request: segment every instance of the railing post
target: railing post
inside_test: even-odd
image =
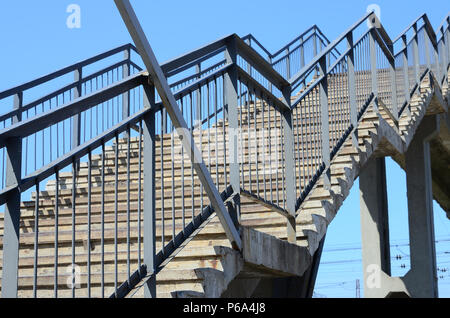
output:
[[[424,35],[424,44],[425,58],[427,66],[427,68],[431,70],[431,60],[429,48],[429,40],[428,33],[427,33],[425,28],[423,29]]]
[[[248,74],[252,75],[252,69],[250,63],[247,62],[247,70]],[[248,47],[249,45],[251,48],[251,39],[250,36],[247,40]]]
[[[196,103],[196,119],[195,117],[196,123],[193,128],[199,127],[201,133],[201,125],[202,127],[201,120],[202,122],[201,113],[201,91],[200,86],[196,91],[197,100]],[[197,79],[200,79],[201,67],[201,63],[198,63],[196,66],[196,73],[198,74]]]
[[[313,56],[315,57],[317,54],[317,36],[315,32],[312,38],[313,38]],[[316,68],[315,75],[318,76],[319,71],[317,67]]]
[[[285,52],[286,54],[286,79],[289,80],[291,76],[290,73],[290,65],[291,67],[290,58],[290,51],[288,47]]]
[[[155,114],[152,110],[144,117],[143,124],[143,142],[144,140],[143,155],[144,189],[144,214],[143,218],[144,228],[144,263],[147,268],[147,275],[155,273],[156,267],[156,262],[155,258],[156,254],[156,215],[155,174],[155,144],[156,140],[155,131]],[[144,85],[144,107],[149,108],[154,107],[155,101],[155,89],[152,84]],[[156,298],[156,275],[152,275],[146,282],[144,288],[144,297],[149,298]]]
[[[294,151],[294,138],[292,118],[292,110],[285,110],[281,113],[283,129],[283,136],[284,162],[285,164],[283,173],[284,173],[286,197],[286,207],[289,214],[287,218],[287,234],[288,242],[292,243],[296,243],[297,239],[296,234],[296,219],[295,217],[296,213],[295,209],[296,201],[296,189]],[[290,107],[291,103],[290,100],[291,94],[290,87],[287,87],[282,90],[284,102]]]
[[[435,58],[436,73],[435,75],[437,78],[439,85],[441,85],[441,79],[442,81],[441,74],[441,69],[439,57],[439,45],[440,44],[436,43],[436,47],[435,49],[433,45],[434,60]],[[445,63],[445,49],[443,46],[443,60]],[[431,69],[431,65],[429,68]],[[444,45],[444,41],[443,44],[441,45]]]
[[[130,76],[130,64],[131,52],[130,48],[128,48],[124,50],[124,63],[122,67],[122,78],[124,79]],[[122,110],[122,119],[127,119],[130,115],[130,94],[128,90],[127,92],[123,93]],[[123,134],[125,138],[128,138],[128,134],[127,132]]]
[[[224,75],[224,79],[226,111],[228,122],[229,161],[230,173],[230,183],[232,187],[234,195],[240,195],[240,181],[239,146],[239,138],[240,134],[239,130],[238,113],[238,74],[236,64],[237,66],[237,49],[235,40],[233,37],[227,45],[225,52],[225,58],[227,63],[233,63],[234,65]],[[235,208],[229,211],[236,213],[231,218],[240,223],[240,205],[237,201]]]
[[[3,250],[2,290],[2,298],[16,298],[18,289],[18,273],[20,230],[20,213],[21,193],[19,188],[17,188],[11,193],[5,206],[4,219]],[[6,144],[6,187],[17,185],[21,182],[22,151],[22,139],[14,137],[9,139]],[[16,116],[13,117],[12,123],[14,124],[21,121],[21,109],[23,102],[23,93],[21,92],[14,96],[14,109],[19,110]]]
[[[396,75],[395,60],[393,44],[389,46],[389,50],[392,56],[392,60],[390,62],[390,69],[391,89],[392,94],[391,97],[391,102],[392,112],[394,117],[398,122],[398,105],[397,86]]]
[[[302,36],[300,39],[300,45],[301,43],[300,50],[300,65],[302,69],[305,65],[305,59],[304,48],[304,44],[303,42],[304,40]]]
[[[418,40],[417,27],[417,23],[415,23],[413,27],[414,31],[413,44],[413,52],[414,64],[415,80],[417,85],[419,85],[420,81],[419,62]]]
[[[350,50],[348,54],[348,58],[347,62],[348,68],[348,83],[349,93],[350,119],[353,126],[353,131],[351,136],[352,140],[353,147],[358,148],[358,135],[357,124],[358,120],[357,116],[358,110],[357,112],[356,89],[355,81],[354,62],[353,37],[352,31],[347,36],[347,45]]]
[[[304,44],[304,40],[302,36],[300,39],[300,68],[302,69],[305,65],[305,61]],[[304,79],[303,82],[303,87],[306,87],[306,79]],[[316,31],[317,30],[313,31],[316,32]]]
[[[327,63],[325,55],[319,61],[319,68],[323,78],[320,82],[319,88],[319,92],[321,117],[321,134],[322,158],[325,168],[323,175],[324,189],[331,189],[331,173],[330,166],[331,162],[330,151],[329,119],[328,94],[327,71]]]
[[[407,40],[406,35],[402,35],[402,42],[404,43],[403,56],[403,63],[404,83],[404,94],[407,105],[409,105],[410,101],[409,76],[409,66],[407,48]],[[407,108],[403,111],[406,111],[407,116],[410,117],[411,116],[410,107],[405,107]]]
[[[376,113],[378,110],[378,91],[377,72],[377,68],[376,49],[375,38],[373,34],[373,29],[370,33],[369,38],[370,52],[371,74],[371,83],[372,91],[374,95],[374,106]]]
[[[272,57],[270,54],[269,57],[268,57],[270,65],[273,67],[272,61]],[[272,94],[272,84],[269,80],[269,90]]]
[[[72,149],[73,149],[80,145],[81,120],[80,114],[77,114],[73,116],[72,138]],[[82,69],[81,67],[74,71],[74,80],[77,84],[75,88],[74,89],[74,99],[76,99],[82,96]],[[77,163],[77,167],[79,166]]]

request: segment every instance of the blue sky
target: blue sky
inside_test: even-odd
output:
[[[155,1],[131,0],[159,61],[163,62],[231,33],[236,33],[241,36],[251,33],[271,51],[275,51],[311,25],[317,24],[331,41],[365,13],[368,4],[378,4],[381,9],[381,20],[389,35],[394,38],[419,15],[426,13],[435,28],[450,10],[449,0],[369,1],[282,1],[251,0],[245,1],[230,0],[226,1],[196,0]],[[2,1],[0,5],[0,41],[2,46],[0,62],[0,91],[30,80],[94,55],[131,41],[129,36],[112,0],[57,0],[27,1]],[[322,261],[317,280],[316,292],[327,297],[355,297],[356,278],[362,280],[361,263],[358,185],[356,181],[350,195],[329,229]],[[408,238],[405,178],[403,171],[389,159],[387,163],[391,230],[392,256],[403,256],[399,260],[393,259],[393,273],[400,276],[406,272],[402,265],[408,266]],[[441,209],[434,204],[437,244],[438,266],[449,268],[450,252],[450,223]],[[67,7],[71,3],[81,6],[81,29],[70,29],[66,27]],[[448,270],[439,284],[441,297],[450,297],[450,278]]]

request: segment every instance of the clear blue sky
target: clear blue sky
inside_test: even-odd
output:
[[[241,36],[251,33],[271,51],[275,51],[311,25],[317,24],[331,41],[335,38],[356,20],[365,14],[367,6],[374,3],[380,6],[382,23],[391,37],[397,36],[410,22],[423,13],[427,14],[433,26],[437,27],[450,9],[449,0],[369,1],[302,1],[230,0],[226,1],[194,0],[155,1],[131,0],[159,61],[163,62],[230,33],[236,33]],[[131,41],[112,0],[57,0],[28,1],[2,1],[0,5],[0,42],[2,46],[0,60],[0,91],[30,80],[101,52]],[[358,183],[354,184],[352,192],[329,229],[315,292],[330,297],[355,297],[355,279],[361,279],[361,264]],[[401,255],[401,260],[393,260],[393,274],[405,274],[406,269],[401,268],[402,263],[408,266],[408,241],[405,179],[404,174],[394,162],[388,160],[389,206],[391,213],[391,242],[398,245],[392,248],[392,256]],[[438,267],[449,268],[450,249],[450,224],[443,212],[435,203],[435,216],[436,236],[440,241],[437,245]],[[70,29],[66,27],[67,6],[73,3],[81,6],[81,29]],[[450,297],[450,278],[448,270],[439,284],[441,297]]]

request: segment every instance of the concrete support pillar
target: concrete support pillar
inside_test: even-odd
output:
[[[429,141],[437,131],[436,116],[424,117],[424,119],[419,128],[406,153],[405,158],[406,169],[410,244],[411,266],[411,271],[406,275],[415,276],[410,281],[408,288],[412,297],[438,297],[436,269],[435,239],[433,217],[433,204]]]
[[[380,286],[379,273],[383,272],[387,275],[390,275],[391,264],[390,263],[390,253],[387,198],[385,160],[384,158],[372,158],[366,165],[360,174],[359,180],[360,190],[360,206],[361,222],[362,244],[362,251],[364,282],[364,293],[365,297],[378,297]]]
[[[438,297],[437,283],[432,200],[432,187],[429,146],[429,140],[438,132],[439,122],[439,116],[426,116],[418,128],[405,154],[405,167],[407,178],[407,189],[410,245],[411,265],[410,271],[404,277],[390,277],[389,235],[385,171],[384,159],[376,158],[369,161],[360,174],[360,195],[363,268],[364,276],[364,297],[397,297],[401,296],[418,297]]]

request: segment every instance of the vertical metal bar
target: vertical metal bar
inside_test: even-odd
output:
[[[370,33],[369,38],[370,54],[371,84],[372,91],[375,97],[375,102],[374,104],[377,112],[378,109],[377,99],[378,97],[378,90],[377,73],[376,42],[373,33],[373,29]]]
[[[258,141],[257,128],[258,123],[257,116],[257,109],[256,111],[257,105],[257,97],[255,89],[253,88],[254,103],[253,116],[255,123],[253,132],[254,134],[253,138],[255,150],[255,160],[256,180],[256,193],[258,197],[259,195],[259,174],[258,153]]]
[[[33,297],[36,298],[37,296],[37,287],[38,281],[37,283],[38,269],[38,260],[39,238],[39,182],[37,182],[36,185],[35,209],[34,230],[34,261],[33,268],[34,266],[33,283]]]
[[[80,145],[81,122],[81,117],[80,119],[81,114],[77,114],[73,116],[72,138],[72,149],[73,149]],[[74,80],[77,84],[75,88],[74,89],[74,99],[76,99],[82,96],[82,67],[81,67],[74,71]],[[77,161],[77,165],[78,167],[78,163]]]
[[[272,84],[269,80],[269,90],[271,93],[273,89]],[[268,60],[270,64],[271,65],[273,66],[271,67],[275,66],[272,64],[272,56],[269,56],[269,60]]]
[[[127,137],[128,135],[127,142],[127,180],[126,184],[127,190],[126,188],[127,194],[127,279],[129,284],[130,282],[131,273],[130,264],[130,243],[131,245],[130,236],[130,211],[131,213],[130,204],[131,200],[130,195],[130,178],[131,180],[130,170],[131,160],[130,156],[131,140],[130,127],[128,124],[127,131]]]
[[[194,220],[195,214],[195,199],[194,195],[195,189],[194,170],[193,164],[191,164],[191,209],[192,221]],[[191,127],[190,130],[193,140],[193,118],[192,114],[193,108],[193,104],[192,93],[189,93],[190,105],[190,123]]]
[[[201,112],[201,88],[200,85],[196,91],[196,98],[197,96],[196,105],[196,115],[195,120],[196,122],[194,127],[197,128],[198,126],[200,134],[201,132],[201,123],[202,119]],[[196,72],[198,75],[197,79],[200,79],[201,67],[201,63],[198,63],[196,66]],[[202,144],[200,142],[200,149]],[[201,136],[200,139],[201,141]]]
[[[175,177],[174,172],[175,168],[174,143],[174,136],[175,132],[174,129],[170,135],[171,137],[171,193],[172,199],[171,197],[172,215],[172,240],[176,239],[175,238]]]
[[[71,228],[72,234],[72,240],[71,244],[72,250],[72,261],[71,265],[72,265],[71,271],[72,279],[72,283],[71,287],[72,291],[72,297],[75,298],[76,280],[75,270],[76,264],[76,222],[76,187],[77,169],[77,165],[76,161],[73,161],[72,166],[72,230]]]
[[[114,149],[115,153],[115,169],[114,200],[114,289],[117,294],[118,282],[118,179],[119,157],[118,159],[119,153],[119,140],[117,132],[115,138],[115,145]]]
[[[124,50],[124,63],[122,67],[122,77],[123,79],[129,76],[130,76],[130,68],[131,52],[130,48],[128,48]],[[128,118],[130,114],[130,93],[131,92],[127,91],[126,92],[122,94],[122,119]],[[129,137],[129,132],[128,132],[123,135],[124,139]]]
[[[403,65],[404,85],[404,94],[407,105],[409,105],[410,101],[410,97],[409,86],[410,88],[409,81],[409,68],[407,44],[407,40],[406,35],[402,35],[402,42],[404,43],[403,54]],[[411,115],[410,108],[407,106],[405,110],[407,115],[409,118]]]
[[[21,193],[18,187],[9,197],[5,207],[4,218],[3,251],[2,286],[2,298],[13,298],[17,297],[18,282],[20,227],[20,209]],[[14,137],[7,140],[4,152],[6,152],[6,176],[5,187],[17,185],[21,182],[22,153],[22,139]],[[16,115],[12,117],[12,124],[19,123],[22,119],[23,92],[14,95],[14,109],[19,110]]]
[[[441,75],[441,71],[442,71],[446,71],[447,67],[446,62],[446,51],[444,46],[446,41],[444,36],[443,37],[442,47],[442,51],[443,57],[442,59],[445,65],[443,66],[446,67],[442,70],[441,69],[440,64],[438,48],[439,50],[439,43],[435,48],[432,44],[432,53],[430,53],[434,55],[434,57],[436,68],[437,73],[436,75],[439,83],[440,85],[442,80]],[[429,68],[431,69],[431,62]],[[428,40],[427,43],[429,42]]]
[[[290,71],[291,64],[290,61],[290,51],[288,47],[285,52],[286,52],[286,79],[290,79],[291,76]]]
[[[284,171],[283,169],[285,183],[286,199],[286,208],[290,216],[287,219],[287,237],[289,242],[296,243],[296,223],[295,219],[296,191],[295,183],[296,183],[294,171],[295,171],[294,150],[294,139],[292,115],[292,110],[287,111],[283,111],[281,115],[283,134],[284,164]],[[283,98],[285,103],[290,107],[291,103],[290,87],[286,87],[283,91]]]
[[[302,36],[300,39],[300,69],[302,69],[305,65],[305,44],[304,39]],[[304,79],[303,82],[303,87],[307,86],[306,85],[306,79]],[[317,30],[313,31],[316,32],[316,31]]]
[[[224,75],[224,91],[229,128],[228,132],[229,152],[230,183],[234,194],[240,194],[240,178],[239,151],[238,139],[239,133],[238,106],[238,79],[236,66],[233,66]],[[236,65],[237,61],[237,50],[234,38],[226,47],[225,56],[227,63],[233,63]],[[239,221],[240,213],[240,205],[236,207],[237,218]]]
[[[55,175],[55,225],[54,232],[55,230],[54,245],[54,298],[58,298],[58,267],[59,257],[58,253],[59,227],[59,170],[56,170]]]
[[[105,163],[105,145],[106,144],[102,143],[102,153],[101,157],[102,159],[101,182],[101,294],[103,299],[105,295],[105,270],[104,266],[105,252],[105,168],[106,170]]]
[[[321,122],[321,137],[322,159],[325,166],[325,170],[323,174],[324,186],[325,189],[330,189],[331,185],[330,156],[330,145],[329,141],[330,137],[329,130],[329,116],[328,93],[328,82],[326,72],[327,72],[326,59],[325,57],[322,57],[319,62],[319,67],[322,75],[324,76],[319,85],[319,98],[320,102]]]
[[[185,228],[185,185],[184,181],[185,177],[184,160],[184,149],[182,146],[181,153],[181,186],[182,206],[182,214],[183,232]],[[184,107],[183,98],[182,96],[180,103],[181,101],[181,109],[182,115],[184,112]],[[208,128],[209,126],[209,107],[208,109]],[[209,128],[208,130],[208,142],[209,140]],[[208,108],[209,106],[209,100],[208,102]],[[208,144],[209,146],[209,141]]]
[[[248,74],[252,75],[252,69],[251,65],[249,61],[247,61],[247,70]],[[247,40],[248,47],[249,45],[251,48],[251,39],[250,36]],[[225,53],[225,58],[227,58],[227,53]]]
[[[413,51],[414,63],[415,81],[418,86],[420,82],[420,73],[419,68],[420,64],[419,57],[418,42],[417,23],[415,23],[413,27],[414,31],[413,44]]]
[[[300,40],[301,45],[300,48],[300,68],[303,68],[305,65],[305,57],[304,46],[305,46],[303,37],[301,37]]]
[[[90,151],[88,154],[88,216],[87,228],[88,226],[87,248],[88,255],[87,262],[87,280],[88,298],[91,298],[91,229],[92,199],[92,181],[91,183],[92,177],[92,156]]]
[[[397,85],[396,77],[395,58],[393,44],[389,46],[389,50],[392,54],[392,58],[389,62],[389,58],[386,56],[387,59],[390,64],[390,76],[391,88],[390,86],[391,94],[391,112],[392,112],[395,119],[398,120],[398,106]]]
[[[142,193],[142,153],[143,149],[142,146],[143,128],[143,124],[142,120],[140,121],[139,122],[139,152],[138,156],[139,160],[138,171],[138,212],[137,210],[138,218],[137,216],[138,224],[138,264],[139,272],[141,269],[141,261],[142,257],[141,252],[141,237],[142,233],[141,224],[142,215],[141,208],[142,201],[141,197]]]
[[[424,28],[422,32],[423,32],[424,44],[425,58],[426,64],[428,69],[431,70],[431,61],[429,43],[430,45],[429,40],[428,33],[426,32],[426,28]]]
[[[144,297],[149,298],[156,298],[156,278],[154,274],[156,269],[155,259],[156,251],[156,214],[155,175],[155,143],[156,139],[155,132],[155,112],[150,112],[143,118],[144,128],[143,126],[144,149],[144,186],[146,191],[144,191],[144,262],[147,268],[147,273],[153,275],[146,282],[144,288]],[[155,102],[155,90],[153,86],[148,85],[144,85],[144,108],[153,107]]]
[[[214,107],[215,127],[215,132],[214,136],[215,142],[215,155],[216,185],[217,189],[219,189],[219,174],[218,153],[218,89],[217,80],[218,79],[214,78]]]
[[[313,40],[313,57],[317,56],[317,37],[316,33],[314,33],[312,38]],[[318,69],[316,66],[315,74],[317,77],[318,73]]]

